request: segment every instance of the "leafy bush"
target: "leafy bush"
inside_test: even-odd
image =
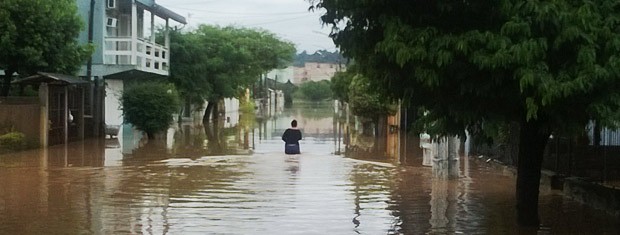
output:
[[[0,135],[0,148],[5,150],[9,150],[13,151],[18,150],[22,150],[28,147],[28,144],[25,136],[23,133],[14,131],[3,135]]]
[[[122,94],[121,99],[123,113],[126,121],[134,125],[137,129],[145,132],[150,140],[156,133],[166,130],[169,126],[173,119],[173,114],[179,109],[179,99],[176,91],[173,86],[168,84],[148,82],[149,83],[137,83],[126,88]]]

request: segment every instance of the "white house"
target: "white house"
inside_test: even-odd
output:
[[[186,24],[186,18],[160,5],[156,4],[154,0],[77,0],[78,10],[86,25],[79,37],[80,44],[91,42],[94,46],[95,50],[92,56],[92,63],[83,65],[79,76],[88,77],[100,86],[105,86],[105,106],[103,111],[106,125],[122,125],[123,119],[118,97],[126,83],[144,81],[144,79],[165,79],[169,74],[170,49],[169,31],[172,23]],[[164,35],[163,39],[156,40],[157,27],[163,26]]]

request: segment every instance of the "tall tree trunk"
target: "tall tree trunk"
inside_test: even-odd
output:
[[[5,97],[7,97],[9,94],[11,83],[12,77],[15,71],[14,69],[8,68],[5,72],[2,83],[2,87],[0,91],[0,96]]]
[[[219,127],[219,121],[214,119],[213,123],[205,123],[204,125],[205,133],[207,140],[207,147],[210,154],[221,155],[219,154],[224,154],[224,149],[221,141]]]
[[[520,129],[520,137],[519,150],[517,164],[518,171],[516,188],[517,212],[517,221],[519,225],[527,227],[538,227],[540,222],[538,212],[539,190],[541,174],[542,161],[545,147],[549,137],[549,133],[544,130],[540,119],[533,121],[522,121]]]
[[[179,124],[183,122],[183,118],[186,117],[191,117],[191,102],[190,98],[186,96],[183,100],[182,103],[181,107],[179,108],[178,119],[177,121]]]
[[[383,116],[373,119],[373,121],[375,125],[374,141],[375,147],[375,152],[378,153],[384,154],[386,152],[387,146],[387,129],[388,131],[387,122],[387,117]]]
[[[219,106],[220,100],[216,101],[215,100],[214,105],[212,111],[212,121],[213,119],[215,123],[216,122],[219,120]]]
[[[208,101],[207,108],[206,106],[205,112],[203,116],[203,123],[209,123],[211,116],[211,114],[214,108],[217,104],[217,102],[215,101]]]
[[[599,147],[601,143],[601,134],[602,130],[601,126],[598,121],[596,121],[594,122],[593,139],[593,145]]]
[[[185,111],[185,107],[180,107],[177,115],[177,124],[179,124],[180,125],[183,121],[183,112]]]

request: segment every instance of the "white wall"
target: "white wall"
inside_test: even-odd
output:
[[[236,126],[239,122],[239,108],[240,104],[238,99],[234,98],[227,98],[223,100],[225,105],[226,110],[225,115],[225,125],[223,125],[227,128]]]
[[[123,80],[105,80],[106,84],[105,110],[105,123],[108,125],[121,125],[123,122],[122,112],[120,109],[121,106],[120,99],[123,89]]]

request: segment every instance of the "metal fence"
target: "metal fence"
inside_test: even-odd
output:
[[[555,138],[550,140],[547,146],[543,162],[543,168],[550,170],[565,176],[574,176],[583,177],[594,181],[603,182],[620,180],[620,146],[616,145],[612,145],[613,141],[607,141],[605,145],[596,146],[589,143],[580,142],[567,138]],[[618,141],[619,137],[616,133],[608,140]]]

